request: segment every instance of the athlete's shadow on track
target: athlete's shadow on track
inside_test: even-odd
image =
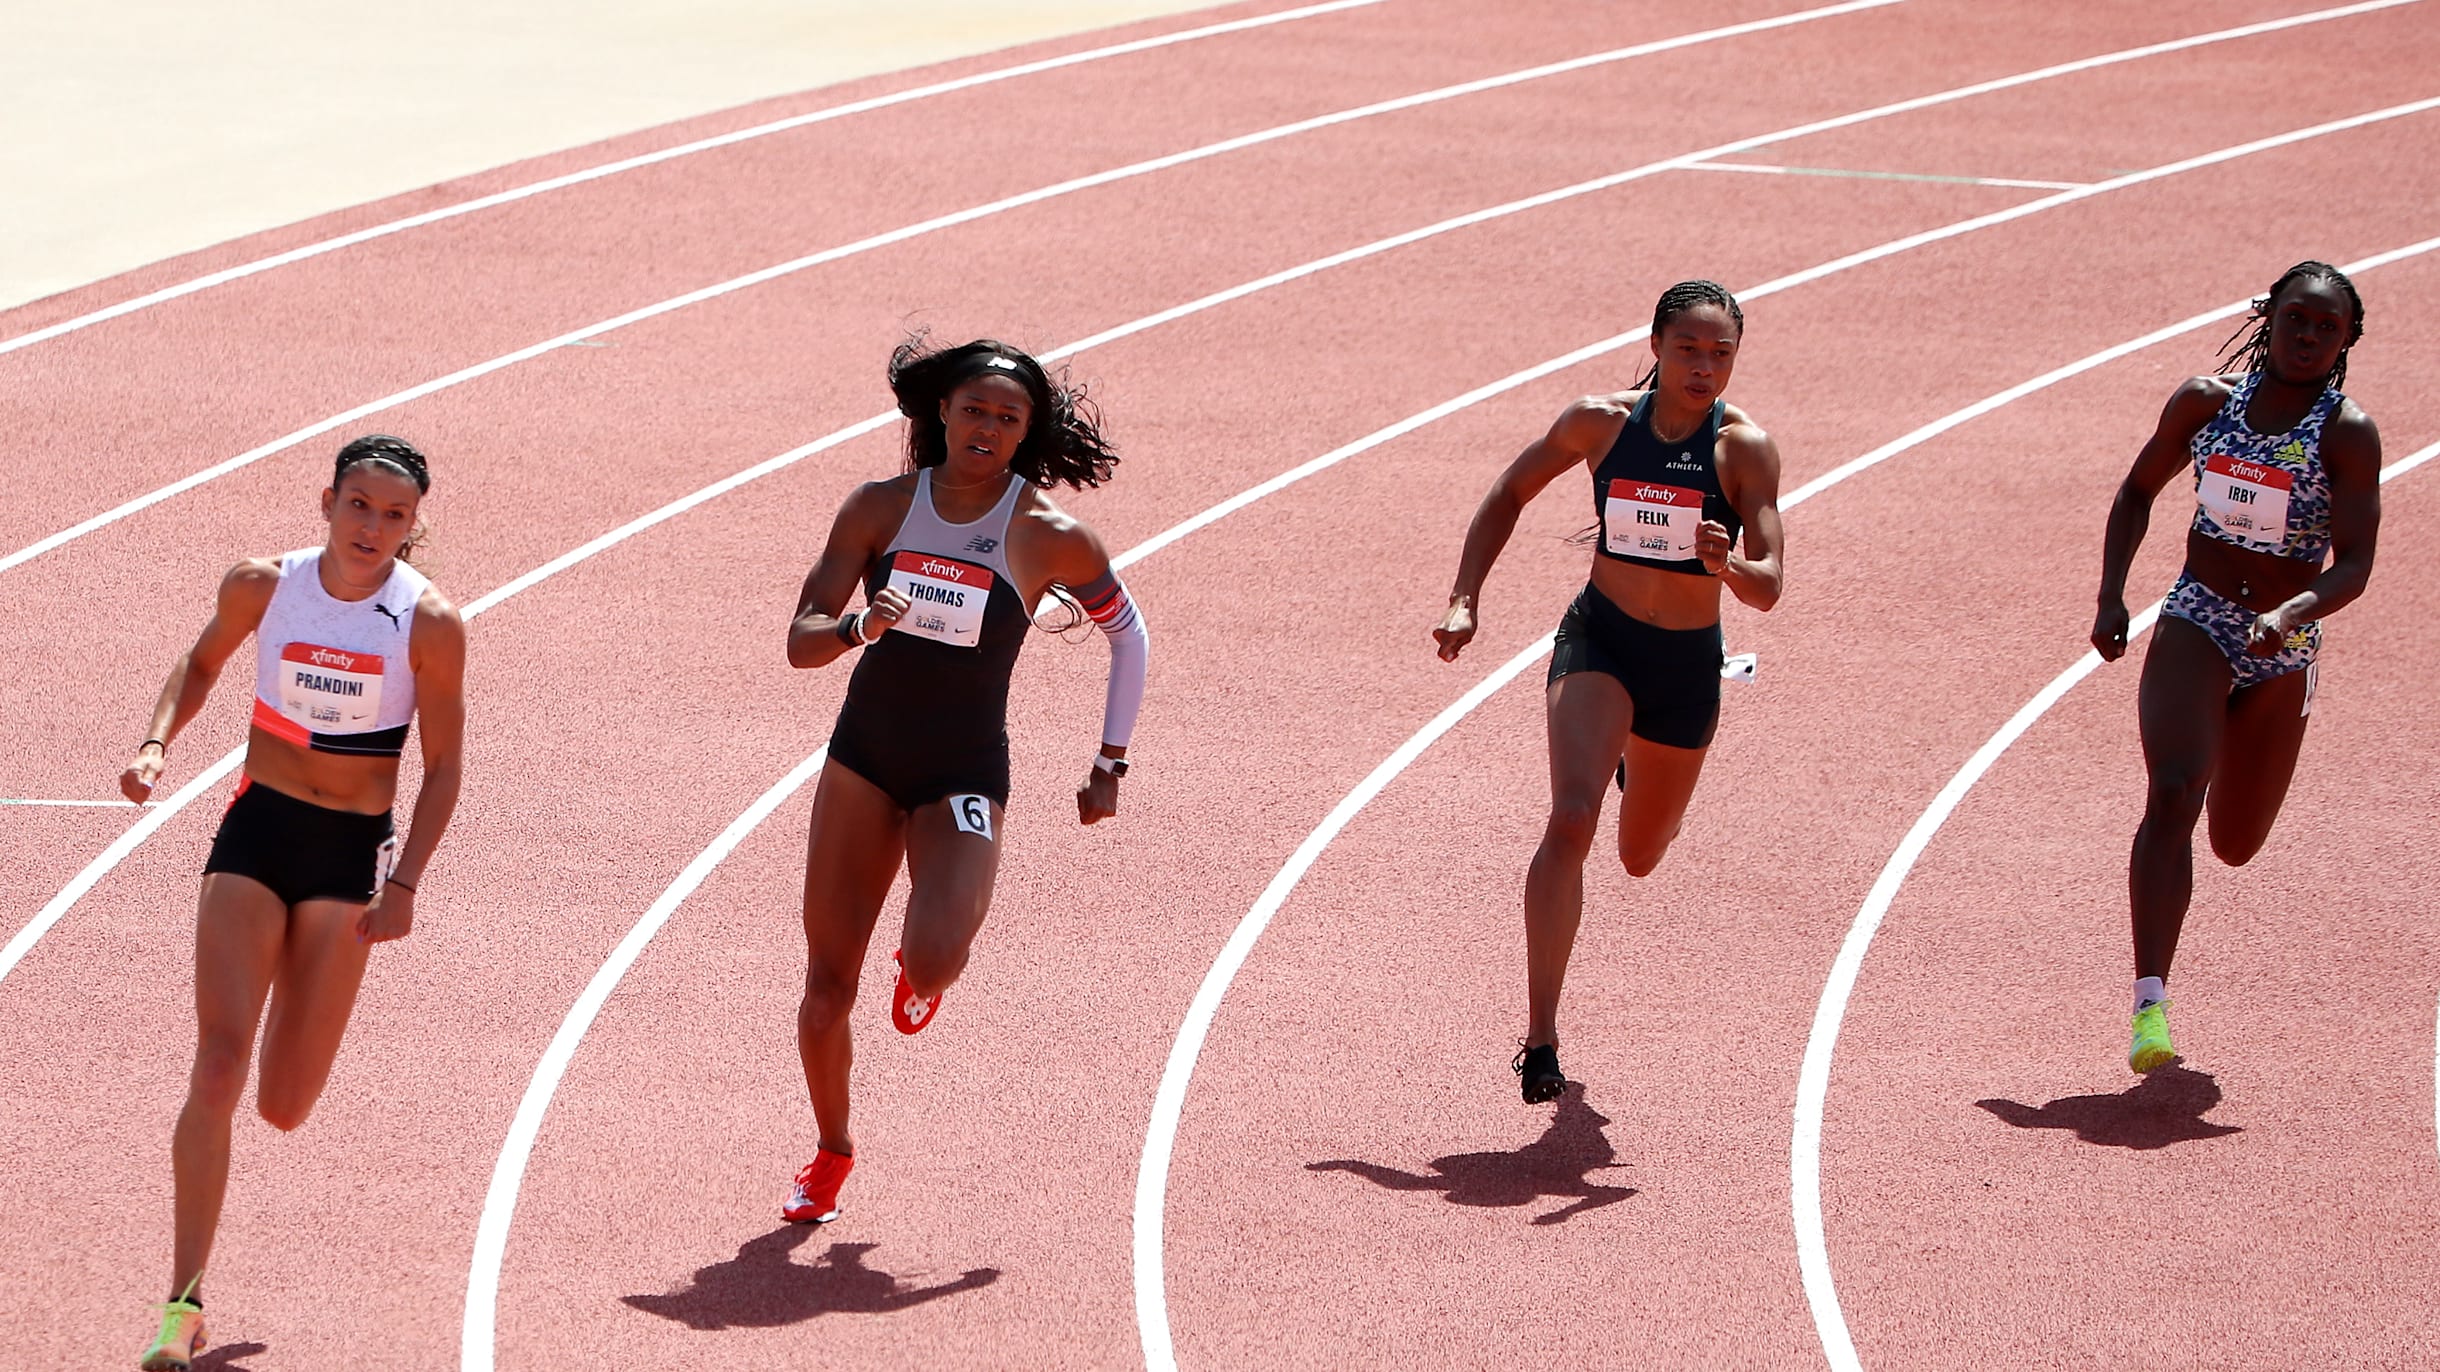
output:
[[[208,1348],[194,1359],[192,1365],[193,1372],[248,1372],[237,1360],[269,1352],[268,1345],[257,1342],[246,1342]]]
[[[1986,1099],[1974,1102],[2008,1124],[2023,1129],[2070,1129],[2086,1143],[2150,1151],[2181,1142],[2206,1140],[2240,1132],[2240,1127],[2214,1123],[2201,1118],[2222,1101],[2222,1092],[2211,1075],[2174,1065],[2156,1070],[2122,1093],[2062,1097],[2037,1108],[2006,1099]]]
[[[620,1299],[634,1308],[702,1330],[779,1327],[834,1313],[885,1314],[994,1283],[1001,1274],[997,1268],[972,1269],[953,1280],[933,1286],[911,1286],[892,1274],[865,1266],[865,1258],[877,1245],[868,1242],[834,1243],[813,1265],[797,1264],[791,1254],[819,1231],[816,1226],[790,1224],[746,1242],[732,1260],[697,1269],[687,1287],[667,1294],[625,1296]]]
[[[1572,1204],[1534,1217],[1534,1225],[1553,1225],[1637,1195],[1637,1188],[1599,1185],[1589,1180],[1590,1171],[1622,1166],[1602,1127],[1611,1122],[1585,1102],[1581,1083],[1570,1083],[1565,1089],[1550,1128],[1535,1142],[1513,1151],[1454,1154],[1432,1160],[1433,1175],[1416,1174],[1362,1160],[1333,1160],[1307,1164],[1308,1171],[1347,1171],[1393,1191],[1440,1191],[1451,1204],[1480,1207],[1522,1207],[1544,1198],[1573,1200]]]

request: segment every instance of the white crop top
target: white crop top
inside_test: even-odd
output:
[[[429,580],[399,560],[379,593],[358,602],[335,599],[323,587],[317,571],[322,548],[289,552],[280,559],[281,578],[257,630],[258,660],[253,725],[277,737],[314,751],[395,758],[402,753],[415,706],[415,685],[408,652],[415,608]]]

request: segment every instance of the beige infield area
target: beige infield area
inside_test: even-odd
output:
[[[0,13],[0,309],[236,237],[525,158],[768,97],[1158,15],[1213,7],[1203,0],[1007,0],[992,5],[929,0],[435,0],[408,5],[335,5],[312,0],[224,0],[212,4],[102,0],[44,6],[15,0]]]

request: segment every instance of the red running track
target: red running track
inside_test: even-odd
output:
[[[1185,1366],[1571,1359],[1589,1365],[1806,1365],[1819,1359],[1788,1233],[1785,1114],[1820,978],[1871,873],[1956,761],[2079,649],[2100,509],[2162,394],[2209,353],[2198,336],[2024,402],[1828,492],[1793,519],[1794,590],[1782,614],[1731,617],[1732,648],[1762,650],[1764,682],[1732,700],[1709,778],[1672,863],[1639,887],[1595,863],[1566,1060],[1591,1088],[1556,1114],[1514,1106],[1500,1063],[1515,1023],[1515,888],[1540,815],[1540,727],[1529,676],[1448,737],[1348,829],[1283,911],[1224,1004],[1188,1101],[1169,1189],[1168,1300]],[[1423,633],[1488,470],[1575,391],[1623,383],[1624,359],[1530,385],[1324,472],[1151,557],[1130,574],[1161,641],[1151,713],[1120,825],[1077,836],[1058,815],[1089,739],[1101,650],[1037,644],[1015,699],[1019,801],[996,917],[940,1026],[912,1041],[868,1030],[858,1081],[863,1159],[840,1227],[783,1230],[770,1211],[811,1135],[789,1046],[802,797],[745,840],[641,959],[576,1057],[537,1144],[501,1275],[498,1364],[529,1367],[606,1345],[643,1362],[1113,1366],[1138,1362],[1127,1217],[1145,1117],[1177,1019],[1229,927],[1348,785],[1472,680],[1545,630],[1580,571],[1567,500],[1544,501],[1501,569],[1485,639],[1457,670],[1430,661]],[[1849,1015],[1825,1150],[1831,1253],[1866,1365],[2088,1364],[2123,1332],[2253,1366],[2300,1347],[2375,1365],[2427,1331],[2431,975],[2402,922],[2422,872],[2403,838],[2312,845],[2362,750],[2393,738],[2396,794],[2415,795],[2415,513],[2414,477],[2395,491],[2384,577],[2341,619],[2290,826],[2258,868],[2292,889],[2251,910],[2252,986],[2199,912],[2182,979],[2216,986],[2179,1032],[2246,1132],[2138,1151],[2011,1127],[1973,1101],[2115,1092],[2131,663],[2060,708],[1944,834],[1892,916]],[[374,1365],[441,1366],[456,1342],[476,1215],[509,1117],[559,1017],[636,915],[733,815],[820,740],[844,677],[780,673],[777,628],[839,496],[893,460],[877,434],[706,505],[508,601],[476,626],[474,783],[417,937],[384,956],[319,1117],[293,1138],[245,1126],[213,1303],[246,1368],[364,1363],[351,1318],[376,1292],[398,1340]],[[877,361],[905,317],[1047,346],[1348,245],[1674,152],[2071,58],[2293,11],[2272,4],[2067,8],[2029,20],[1918,0],[1634,65],[1469,97],[1088,193],[695,307],[411,406],[391,421],[441,452],[442,582],[464,600],[671,496],[881,408]],[[1122,548],[1300,460],[1639,319],[1659,284],[1698,271],[1741,286],[2041,194],[1938,182],[1679,173],[1399,250],[1088,353],[1131,461],[1077,508]],[[245,283],[211,350],[143,314],[77,335],[8,395],[152,477],[202,464],[159,449],[179,406],[96,399],[95,372],[146,372],[226,408],[212,458],[498,349],[463,326],[497,313],[506,346],[780,255],[747,207],[828,166],[826,212],[886,226],[1072,171],[1014,162],[900,202],[967,126],[917,104],[892,145],[844,122],[783,141],[803,163],[585,187],[596,208],[556,220],[545,201],[452,224],[456,255],[338,256]],[[1795,482],[2016,380],[2242,294],[2296,255],[2354,258],[2428,234],[2430,115],[2099,196],[1759,301],[1738,396],[1780,435]],[[184,1069],[186,912],[213,805],[198,805],[128,859],[0,984],[10,1169],[0,1271],[44,1322],[25,1339],[33,1366],[121,1358],[166,1250],[163,1147]],[[2408,8],[2061,79],[1754,154],[1745,160],[1855,170],[2085,181],[2428,95],[2429,16]],[[12,675],[6,793],[97,794],[219,565],[310,538],[311,445],[71,545],[12,584],[11,660],[114,665],[74,693]],[[1533,6],[1501,19],[1422,2],[1373,8],[1059,75],[1109,81],[1096,100],[1041,108],[1012,83],[990,108],[1093,144],[1098,167],[1297,116],[1632,42],[1682,18]],[[2398,1070],[2335,1114],[2310,1108],[2329,901],[2338,888],[2370,891],[2343,944],[2380,971],[2365,1021]],[[2373,328],[2353,371],[2399,453],[2440,427],[2415,347],[2434,268],[2368,273]],[[123,813],[6,809],[9,933],[126,822]],[[2238,1273],[2211,1257],[2261,1201],[2233,1148],[2313,1182],[2378,1169],[2336,1216],[2308,1185]],[[97,503],[64,438],[54,465],[11,470],[38,533]],[[2155,1186],[2170,1278],[2129,1319],[2126,1224]],[[360,315],[419,290],[435,298],[397,364],[343,346]],[[1990,938],[1991,882],[2045,894],[2060,938]],[[1990,810],[2101,863],[2052,892]],[[332,341],[255,382],[228,361],[303,328]],[[556,285],[513,266],[598,230],[594,260]],[[237,740],[225,698],[180,762]],[[1726,110],[1711,98],[1725,69],[1772,73]],[[2381,1299],[2320,1279],[2343,1248]],[[2257,93],[2295,61],[2347,79]],[[662,222],[642,261],[603,225]],[[2401,639],[2381,688],[2357,640]]]

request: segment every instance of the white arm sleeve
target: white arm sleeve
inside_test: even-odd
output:
[[[1144,619],[1113,572],[1107,579],[1106,588],[1101,582],[1087,589],[1083,599],[1089,615],[1109,639],[1112,655],[1102,738],[1105,744],[1123,748],[1128,745],[1141,705],[1148,672],[1149,638]]]

